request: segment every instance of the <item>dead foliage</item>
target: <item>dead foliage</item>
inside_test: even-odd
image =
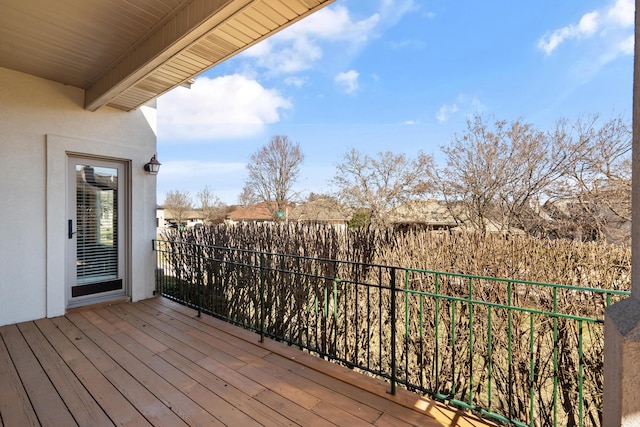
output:
[[[356,369],[390,378],[394,353],[397,381],[411,389],[529,424],[540,425],[600,425],[602,416],[603,312],[607,305],[621,298],[596,292],[591,289],[630,290],[630,249],[618,246],[559,240],[542,240],[524,236],[465,234],[442,234],[420,231],[398,232],[388,229],[366,229],[344,230],[329,226],[292,224],[287,225],[245,224],[207,227],[167,235],[171,251],[158,254],[164,271],[163,292],[190,304],[199,303],[205,310]],[[546,286],[541,283],[555,283],[563,286]],[[392,347],[392,330],[396,340]]]

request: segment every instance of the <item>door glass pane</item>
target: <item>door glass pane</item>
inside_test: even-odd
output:
[[[118,275],[118,178],[118,170],[114,168],[102,167],[87,165],[76,165],[76,203],[77,225],[77,285],[116,279]]]

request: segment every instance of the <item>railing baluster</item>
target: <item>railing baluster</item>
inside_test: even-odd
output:
[[[337,281],[334,277],[333,284],[332,296],[333,300],[332,303],[333,325],[334,334],[333,335],[333,350],[338,357],[338,350],[337,346],[338,338],[338,300],[337,285]]]
[[[424,350],[423,339],[424,317],[424,296],[421,294],[419,294],[419,354],[417,355],[417,359],[419,363],[420,378],[420,389],[424,389]]]
[[[201,317],[202,309],[202,287],[203,283],[202,266],[202,246],[197,244],[196,249],[196,254],[197,276],[197,290],[198,312],[197,317]]]
[[[360,340],[360,314],[359,287],[359,272],[360,270],[359,265],[355,265],[355,270],[354,281],[352,284],[355,294],[355,322],[354,326],[355,330],[354,351],[354,364],[356,364],[359,359],[360,347],[359,338]]]
[[[371,286],[366,286],[367,299],[366,303],[367,309],[367,320],[366,324],[367,332],[367,337],[371,337]],[[366,345],[366,368],[369,372],[371,369],[371,340],[367,340],[365,345]]]
[[[488,313],[487,330],[487,344],[488,348],[487,352],[488,356],[488,401],[488,410],[491,411],[492,407],[492,381],[493,357],[492,322],[492,306],[487,306]]]
[[[451,361],[451,388],[450,395],[452,399],[455,398],[456,391],[455,374],[456,343],[455,322],[455,313],[456,301],[454,300],[450,302],[451,322],[451,333],[450,331],[451,339],[451,350],[452,354]]]
[[[507,303],[508,329],[508,397],[507,395],[508,403],[508,415],[509,419],[513,419],[513,380],[514,382],[513,373],[512,341],[513,336],[512,327],[512,282],[508,282],[508,287]]]
[[[396,393],[396,322],[396,292],[395,275],[396,271],[395,268],[391,268],[390,273],[390,290],[391,294],[390,296],[391,302],[390,313],[391,319],[390,323],[391,333],[391,387],[390,394],[395,395]]]
[[[558,320],[558,316],[553,316],[553,346],[554,344],[553,353],[553,425],[557,427],[558,411],[558,384],[559,362],[558,360],[559,356],[558,351],[559,341]],[[554,286],[553,291],[553,313],[556,314],[558,308],[557,293],[558,289]]]
[[[442,390],[440,388],[440,373],[439,366],[440,362],[439,333],[439,296],[439,274],[435,273],[435,298],[434,296],[435,303],[434,323],[435,331],[435,353],[433,358],[435,366],[435,389],[436,393],[442,393]]]
[[[578,371],[578,381],[579,385],[578,389],[579,393],[579,400],[578,404],[579,412],[579,427],[582,427],[584,422],[584,400],[583,396],[584,378],[584,363],[583,340],[583,321],[578,319]]]
[[[264,254],[260,254],[260,284],[259,288],[260,314],[260,343],[264,342],[264,337],[265,315],[265,265]]]
[[[378,294],[379,292],[378,301],[379,306],[378,309],[378,347],[378,370],[383,373],[383,361],[382,357],[383,353],[383,296],[382,267],[378,267]]]
[[[473,279],[469,277],[469,301],[468,305],[469,309],[469,399],[468,404],[473,407],[473,373],[474,375],[473,366],[473,359],[474,355],[473,350],[474,345],[473,324]]]
[[[535,390],[534,385],[534,317],[533,313],[529,313],[529,326],[530,330],[529,339],[529,360],[530,364],[529,369],[529,381],[530,385],[529,390],[529,425],[532,427],[534,426],[534,396]]]
[[[403,295],[405,303],[405,320],[404,318],[405,325],[404,348],[404,356],[405,364],[404,369],[405,381],[409,381],[409,358],[410,350],[409,346],[410,338],[410,322],[409,299],[409,273],[406,268],[404,271],[404,290]]]

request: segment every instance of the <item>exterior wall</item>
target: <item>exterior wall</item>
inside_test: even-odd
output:
[[[155,108],[145,107],[129,113],[110,108],[92,112],[83,109],[84,95],[83,90],[0,68],[0,325],[65,314],[66,300],[65,278],[67,153],[105,157],[121,160],[128,164],[131,185],[129,196],[130,211],[129,274],[130,295],[134,301],[152,296],[154,287],[154,257],[151,242],[155,235],[156,178],[144,173],[143,166],[155,152]]]

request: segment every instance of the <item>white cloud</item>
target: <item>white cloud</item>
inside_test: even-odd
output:
[[[629,54],[627,41],[634,22],[634,0],[617,0],[607,7],[584,14],[577,24],[571,24],[548,33],[538,40],[537,47],[547,55],[551,55],[560,45],[570,40],[597,39],[606,47],[596,55],[600,57],[595,62],[600,63],[611,60],[621,54]]]
[[[598,28],[599,24],[599,14],[597,11],[593,11],[582,16],[577,26],[577,31],[578,37],[587,37],[591,36],[595,33]]]
[[[381,18],[385,23],[387,25],[395,25],[402,17],[408,13],[417,11],[419,8],[414,0],[382,0],[379,12]]]
[[[286,44],[274,38],[266,40],[245,52],[246,56],[254,58],[259,66],[267,69],[270,73],[278,75],[294,73],[310,69],[315,62],[322,58],[322,50],[308,38],[302,37],[296,39],[288,40]]]
[[[439,123],[443,123],[447,121],[451,116],[453,114],[457,112],[458,108],[456,104],[446,105],[446,104],[441,106],[437,114],[436,113],[436,117]]]
[[[380,20],[380,16],[377,12],[361,20],[354,19],[347,8],[341,5],[326,7],[245,51],[241,56],[254,59],[259,67],[265,68],[270,73],[276,75],[295,73],[309,69],[323,57],[322,42],[340,42],[343,46],[343,50],[362,45],[372,37],[374,31]]]
[[[294,76],[290,76],[284,79],[284,83],[289,86],[291,86],[299,88],[305,86],[308,82],[308,78],[306,77]]]
[[[484,112],[487,110],[487,106],[482,103],[475,95],[469,102],[470,107],[474,110],[474,114],[479,114]],[[462,102],[467,102],[465,96],[460,94],[459,98],[461,103]]]
[[[388,43],[391,48],[399,50],[405,49],[414,50],[420,50],[424,49],[427,45],[424,40],[414,39],[407,39],[399,41],[392,41]]]
[[[212,140],[212,139],[245,137],[260,133],[267,124],[275,123],[280,120],[282,111],[291,108],[291,102],[274,90],[265,88],[257,81],[238,74],[214,78],[199,77],[189,90],[179,87],[158,98],[158,135],[165,141]]]
[[[629,55],[633,55],[634,51],[634,46],[635,38],[633,34],[632,34],[618,44],[618,51],[623,54]]]
[[[347,8],[341,4],[334,7],[328,7],[321,10],[302,20],[281,33],[281,38],[292,39],[296,39],[302,37],[310,37],[322,39],[337,40],[345,40],[358,43],[366,42],[370,38],[372,31],[379,23],[381,18],[379,13],[375,13],[368,17],[360,20],[355,20]]]
[[[416,120],[411,119],[404,121],[403,124],[406,125],[413,125],[418,124],[418,121]]]
[[[354,70],[348,70],[350,71],[340,73],[335,76],[334,81],[345,90],[345,92],[350,94],[354,93],[358,90],[359,86],[358,80],[359,76],[358,72]]]
[[[593,35],[598,28],[599,14],[596,10],[583,15],[578,24],[576,25],[572,24],[554,31],[550,34],[543,36],[538,42],[538,48],[542,50],[549,56],[561,43],[568,39],[589,37]]]
[[[461,92],[455,99],[455,102],[448,104],[443,104],[435,115],[439,123],[444,123],[453,117],[456,113],[460,112],[468,116],[471,116],[477,114],[481,114],[487,111],[488,107],[484,104],[481,101],[476,95],[472,96]]]
[[[245,51],[240,57],[254,61],[254,66],[264,70],[271,76],[291,74],[311,69],[325,56],[325,52],[331,49],[332,63],[348,64],[350,58],[371,40],[379,35],[383,30],[396,24],[404,15],[418,10],[415,0],[381,0],[369,3],[375,5],[370,12],[360,17],[355,17],[345,5],[337,3],[324,8]]]
[[[613,7],[610,8],[607,15],[609,20],[615,25],[619,26],[623,28],[628,28],[634,25],[634,4],[632,0],[617,0]]]

